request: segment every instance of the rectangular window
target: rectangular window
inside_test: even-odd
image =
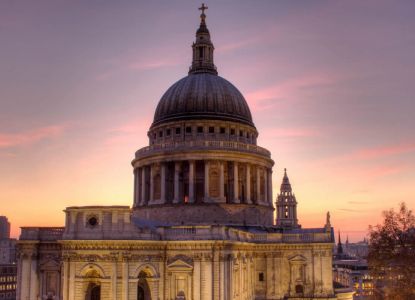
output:
[[[192,132],[192,128],[189,126],[187,126],[186,129],[186,133],[191,133]]]
[[[220,133],[223,134],[225,134],[225,128],[223,127],[220,128]]]
[[[261,272],[257,275],[260,275],[258,277],[258,281],[263,282],[264,280],[264,274],[265,273]]]
[[[209,133],[214,133],[214,127],[209,127]]]
[[[203,133],[203,127],[202,126],[198,126],[197,128],[197,132],[199,133]]]
[[[163,137],[163,131],[160,131],[159,133],[159,137]]]
[[[182,128],[178,127],[176,129],[176,134],[180,134],[181,133],[181,129]]]
[[[230,133],[231,135],[235,135],[235,129],[233,128],[231,128]]]
[[[166,136],[170,136],[171,134],[171,129],[166,129]]]
[[[243,131],[239,131],[240,138],[241,137],[243,137]]]

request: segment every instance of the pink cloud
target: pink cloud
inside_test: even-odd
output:
[[[151,124],[151,119],[147,118],[142,118],[139,120],[133,120],[120,125],[109,130],[111,136],[106,139],[105,144],[108,146],[124,144],[129,143],[133,143],[133,145],[137,145],[137,138],[143,142],[147,143],[147,131]]]
[[[293,98],[306,89],[318,86],[327,85],[331,84],[335,81],[335,77],[327,74],[320,73],[311,74],[305,75],[287,80],[258,90],[247,93],[246,97],[249,103],[250,107],[256,110],[264,110],[270,108],[275,105],[277,99],[282,99]]]
[[[390,146],[385,146],[370,148],[363,149],[356,152],[351,155],[351,159],[359,159],[363,160],[374,159],[382,157],[388,156],[413,152],[415,151],[415,143],[406,143],[404,144],[398,144]]]
[[[0,148],[7,148],[11,147],[22,146],[34,143],[45,139],[52,138],[58,136],[62,133],[64,129],[64,125],[54,125],[52,126],[43,127],[23,132],[10,134],[8,133],[0,133]]]
[[[261,131],[261,136],[263,136],[269,138],[284,138],[303,137],[312,137],[319,136],[320,132],[314,129],[306,128],[269,128]]]
[[[220,45],[214,50],[219,54],[231,52],[238,49],[242,48],[246,48],[247,46],[259,43],[264,38],[261,36],[257,36],[257,37],[249,39],[241,40],[239,41],[226,44]]]

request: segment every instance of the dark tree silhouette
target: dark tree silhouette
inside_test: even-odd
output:
[[[370,234],[369,241],[368,263],[371,273],[375,280],[376,291],[375,298],[380,299],[408,300],[415,299],[415,217],[410,209],[408,209],[405,203],[401,203],[398,213],[392,209],[383,212],[384,219],[383,224],[369,227]]]

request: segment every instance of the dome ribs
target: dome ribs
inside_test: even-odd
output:
[[[240,122],[255,127],[252,121],[252,117],[247,103],[242,94],[230,82],[219,76],[207,73],[199,73],[195,74],[191,74],[186,77],[181,79],[171,86],[162,97],[156,109],[152,126],[171,121],[205,119],[224,120]]]

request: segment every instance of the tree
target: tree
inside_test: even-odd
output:
[[[369,242],[368,263],[370,271],[375,281],[375,285],[379,293],[377,298],[383,299],[406,300],[415,299],[415,217],[410,209],[408,209],[405,203],[401,203],[398,213],[392,209],[383,212],[383,224],[369,227]]]

